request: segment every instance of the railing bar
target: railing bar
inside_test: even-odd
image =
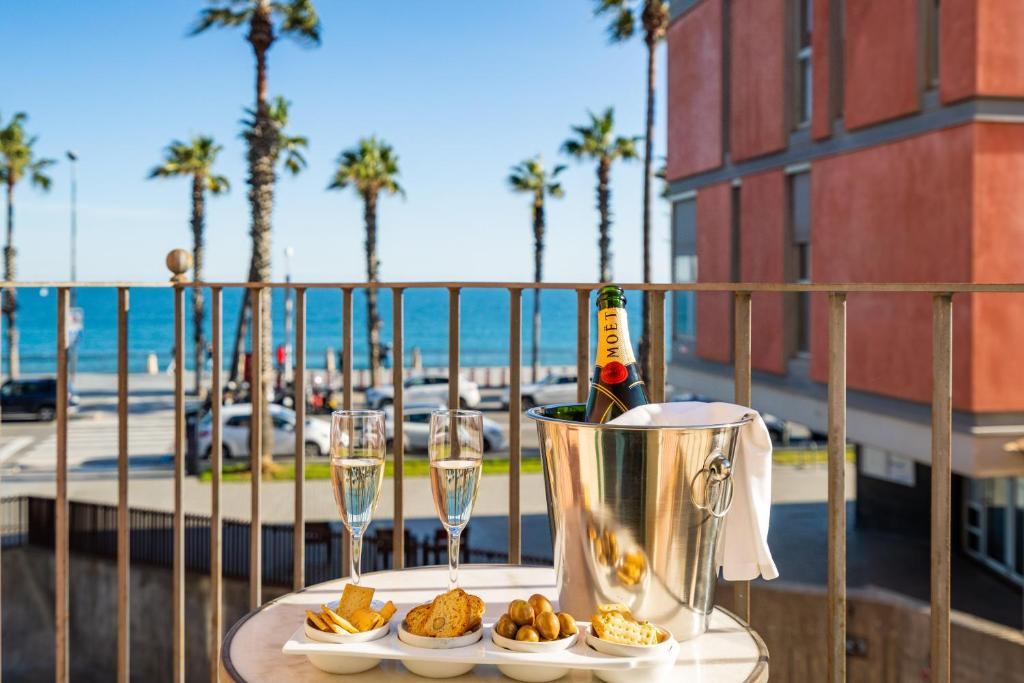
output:
[[[251,290],[251,347],[250,380],[251,411],[250,426],[250,484],[249,593],[249,605],[251,610],[259,607],[262,601],[262,564],[261,531],[262,531],[260,506],[263,442],[262,444],[264,386],[262,341],[264,333],[263,324],[264,290],[259,288]]]
[[[295,291],[295,327],[293,389],[295,420],[295,438],[294,453],[295,461],[293,547],[293,590],[303,589],[305,582],[305,527],[304,504],[306,393],[305,386],[306,364],[306,290],[298,287]]]
[[[747,291],[735,293],[734,313],[734,403],[750,407],[752,402],[751,377],[751,293]],[[733,584],[734,594],[734,611],[747,623],[750,619],[750,581],[741,581]]]
[[[651,365],[653,376],[648,379],[652,402],[665,402],[665,377],[666,369],[665,346],[665,293],[661,291],[647,293],[651,318],[650,330],[651,338],[649,345],[651,356]]]
[[[590,348],[590,289],[578,289],[577,294],[577,394],[577,401],[582,403],[587,400],[589,390],[590,360],[589,356]]]
[[[119,683],[127,683],[130,678],[130,612],[129,608],[130,590],[130,535],[128,475],[129,457],[128,428],[128,331],[129,289],[118,288],[118,373],[117,377],[118,391],[118,458],[117,462],[118,480],[117,511],[117,581],[118,588],[117,607],[117,679]]]
[[[349,288],[343,290],[342,354],[343,409],[352,410],[353,392],[352,381],[353,373],[352,369],[353,313],[353,290]],[[347,568],[347,563],[343,566]]]
[[[0,681],[3,677],[2,658],[2,645],[3,641],[2,634],[2,619],[3,611],[2,588],[0,588]],[[4,358],[3,349],[3,341],[4,337],[3,330],[3,316],[0,314],[0,358]],[[7,295],[0,289],[0,304],[2,304],[3,298]],[[2,433],[2,409],[0,409],[0,433]],[[0,571],[0,587],[2,587],[2,571]],[[2,552],[0,552],[0,567],[2,567]],[[3,543],[0,543],[1,548]]]
[[[509,514],[508,555],[510,564],[521,564],[521,507],[520,502],[521,480],[521,456],[520,433],[521,410],[522,320],[522,289],[509,289],[510,299],[509,366],[510,370],[509,389]]]
[[[62,287],[58,290],[57,307],[57,356],[56,457],[55,562],[55,679],[59,683],[69,680],[69,653],[68,638],[69,616],[69,552],[67,478],[67,409],[68,389],[67,342],[68,288]]]
[[[449,287],[449,294],[449,389],[448,404],[451,409],[457,409],[459,405],[460,337],[460,287]]]
[[[951,680],[950,657],[951,488],[952,360],[952,294],[938,294],[933,297],[933,352],[932,365],[933,381],[932,414],[931,527],[931,629],[930,680],[939,683],[947,683]]]
[[[404,292],[401,288],[392,290],[393,309],[392,313],[393,339],[392,349],[393,367],[393,484],[394,488],[393,529],[393,565],[396,570],[405,568],[404,525],[404,348]]]
[[[222,450],[222,422],[221,413],[223,396],[222,375],[223,356],[222,343],[222,288],[214,287],[211,291],[211,326],[212,348],[211,399],[211,449],[210,458],[211,476],[210,561],[210,673],[211,683],[218,683],[220,652],[223,627],[223,582],[222,569],[223,555],[221,497]]]
[[[352,361],[353,355],[353,291],[350,287],[342,290],[343,306],[342,331],[342,349],[341,353],[343,393],[342,408],[350,411],[353,407],[353,386],[354,370]],[[341,533],[341,576],[348,576],[350,563],[349,558],[350,547],[349,532],[346,526]]]
[[[845,492],[846,426],[846,293],[829,294],[828,339],[828,544],[828,677],[832,683],[846,682],[846,501]]]
[[[184,610],[185,548],[183,496],[183,485],[185,450],[184,383],[184,314],[184,287],[174,287],[174,383],[174,475],[172,531],[173,538],[172,589],[172,650],[173,654],[172,680],[178,683],[185,683],[185,640],[184,633],[185,619]]]

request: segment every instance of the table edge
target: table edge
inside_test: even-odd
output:
[[[346,578],[339,578],[305,587],[297,591],[291,591],[261,605],[256,609],[249,612],[233,624],[222,640],[220,664],[221,673],[225,674],[235,683],[246,683],[232,663],[230,653],[234,635],[248,620],[287,596],[304,592],[311,588],[333,581]],[[751,674],[746,678],[746,683],[761,683],[769,679],[769,652],[760,634],[730,610],[717,605],[713,608],[722,611],[743,625],[754,641],[759,653],[758,659]],[[481,566],[488,568],[535,568],[522,565],[502,564],[487,564]],[[436,570],[438,564],[419,567],[407,568],[400,571]],[[371,576],[375,574],[396,571],[391,569],[363,574],[362,576]],[[537,569],[549,569],[538,565]]]

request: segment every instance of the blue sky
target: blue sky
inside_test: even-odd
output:
[[[532,277],[532,242],[528,198],[508,192],[504,181],[510,165],[539,151],[553,164],[572,124],[584,122],[586,110],[614,105],[621,134],[643,133],[644,53],[642,43],[608,45],[603,20],[592,17],[590,0],[448,0],[436,4],[417,1],[317,0],[323,26],[323,45],[310,50],[283,39],[270,51],[269,91],[292,100],[292,132],[310,136],[307,171],[279,181],[274,220],[274,276],[283,278],[283,247],[294,247],[293,276],[298,280],[357,281],[364,278],[362,211],[355,195],[325,191],[337,154],[364,135],[377,134],[393,144],[399,156],[407,199],[383,199],[380,211],[382,278],[393,280],[524,280]],[[244,144],[237,136],[242,111],[253,99],[253,58],[240,30],[220,30],[190,39],[186,31],[204,4],[198,0],[140,2],[35,0],[5,3],[0,30],[6,63],[0,106],[4,121],[15,111],[26,111],[41,154],[60,159],[49,195],[20,186],[15,199],[19,279],[66,279],[69,189],[65,149],[79,153],[79,278],[86,280],[165,278],[163,257],[171,247],[189,247],[189,187],[186,180],[145,180],[171,139],[211,133],[225,146],[217,169],[232,181],[232,193],[208,202],[207,278],[233,281],[244,277],[249,256]],[[592,281],[597,269],[594,168],[567,161],[566,198],[549,204],[546,280]],[[635,282],[641,277],[641,164],[637,162],[613,170],[614,277]],[[669,278],[668,207],[661,199],[654,206],[654,273],[657,281]],[[655,146],[658,157],[664,155],[664,54],[661,48]]]

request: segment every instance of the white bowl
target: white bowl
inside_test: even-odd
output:
[[[672,650],[676,642],[669,632],[659,628],[659,630],[667,636],[663,641],[655,645],[629,645],[611,642],[601,639],[592,631],[587,632],[585,642],[593,649],[605,654],[623,657],[650,658],[658,658],[667,654]]]
[[[409,646],[427,649],[452,649],[470,646],[476,644],[482,638],[483,630],[482,625],[478,625],[474,630],[457,637],[440,637],[420,636],[407,631],[403,620],[398,626],[398,639]],[[475,662],[459,663],[447,661],[438,661],[401,659],[403,666],[411,672],[418,675],[429,678],[449,678],[459,676],[468,672],[474,668]]]
[[[514,652],[547,654],[568,649],[577,643],[579,639],[579,633],[552,641],[529,642],[506,638],[494,631],[492,626],[491,631],[492,642],[497,646]],[[558,679],[565,675],[569,672],[569,667],[521,664],[497,664],[499,671],[509,677],[527,683],[547,683]]]

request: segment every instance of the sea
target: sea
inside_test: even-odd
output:
[[[504,289],[463,289],[461,297],[460,364],[464,367],[503,366],[508,364],[510,294]],[[173,291],[161,288],[135,288],[129,293],[129,372],[146,372],[148,355],[155,353],[162,371],[169,366],[173,353]],[[78,288],[75,293],[75,306],[81,309],[82,329],[76,338],[79,372],[116,373],[117,345],[117,290],[113,288]],[[412,365],[413,349],[418,349],[425,367],[447,367],[448,358],[448,292],[444,289],[410,289],[405,292],[405,366]],[[56,368],[56,289],[17,289],[21,368],[23,373],[53,373]],[[541,294],[540,365],[571,365],[575,363],[576,334],[576,294],[572,291],[545,290]],[[307,294],[307,368],[324,368],[328,349],[337,352],[342,346],[342,292],[334,289],[308,289]],[[353,363],[356,368],[367,368],[366,291],[356,289],[353,296]],[[230,353],[243,290],[231,289],[223,293],[223,332],[225,359]],[[523,292],[522,339],[523,364],[529,364],[534,290]],[[276,289],[272,298],[272,329],[274,349],[284,343],[284,290]],[[392,292],[383,289],[378,297],[384,343],[390,344],[392,337]],[[634,292],[626,297],[634,344],[638,341],[640,330],[641,293]],[[186,293],[186,366],[192,368],[192,320],[191,297]],[[205,331],[209,341],[209,291],[205,291],[206,310]],[[591,349],[595,345],[593,323]]]

